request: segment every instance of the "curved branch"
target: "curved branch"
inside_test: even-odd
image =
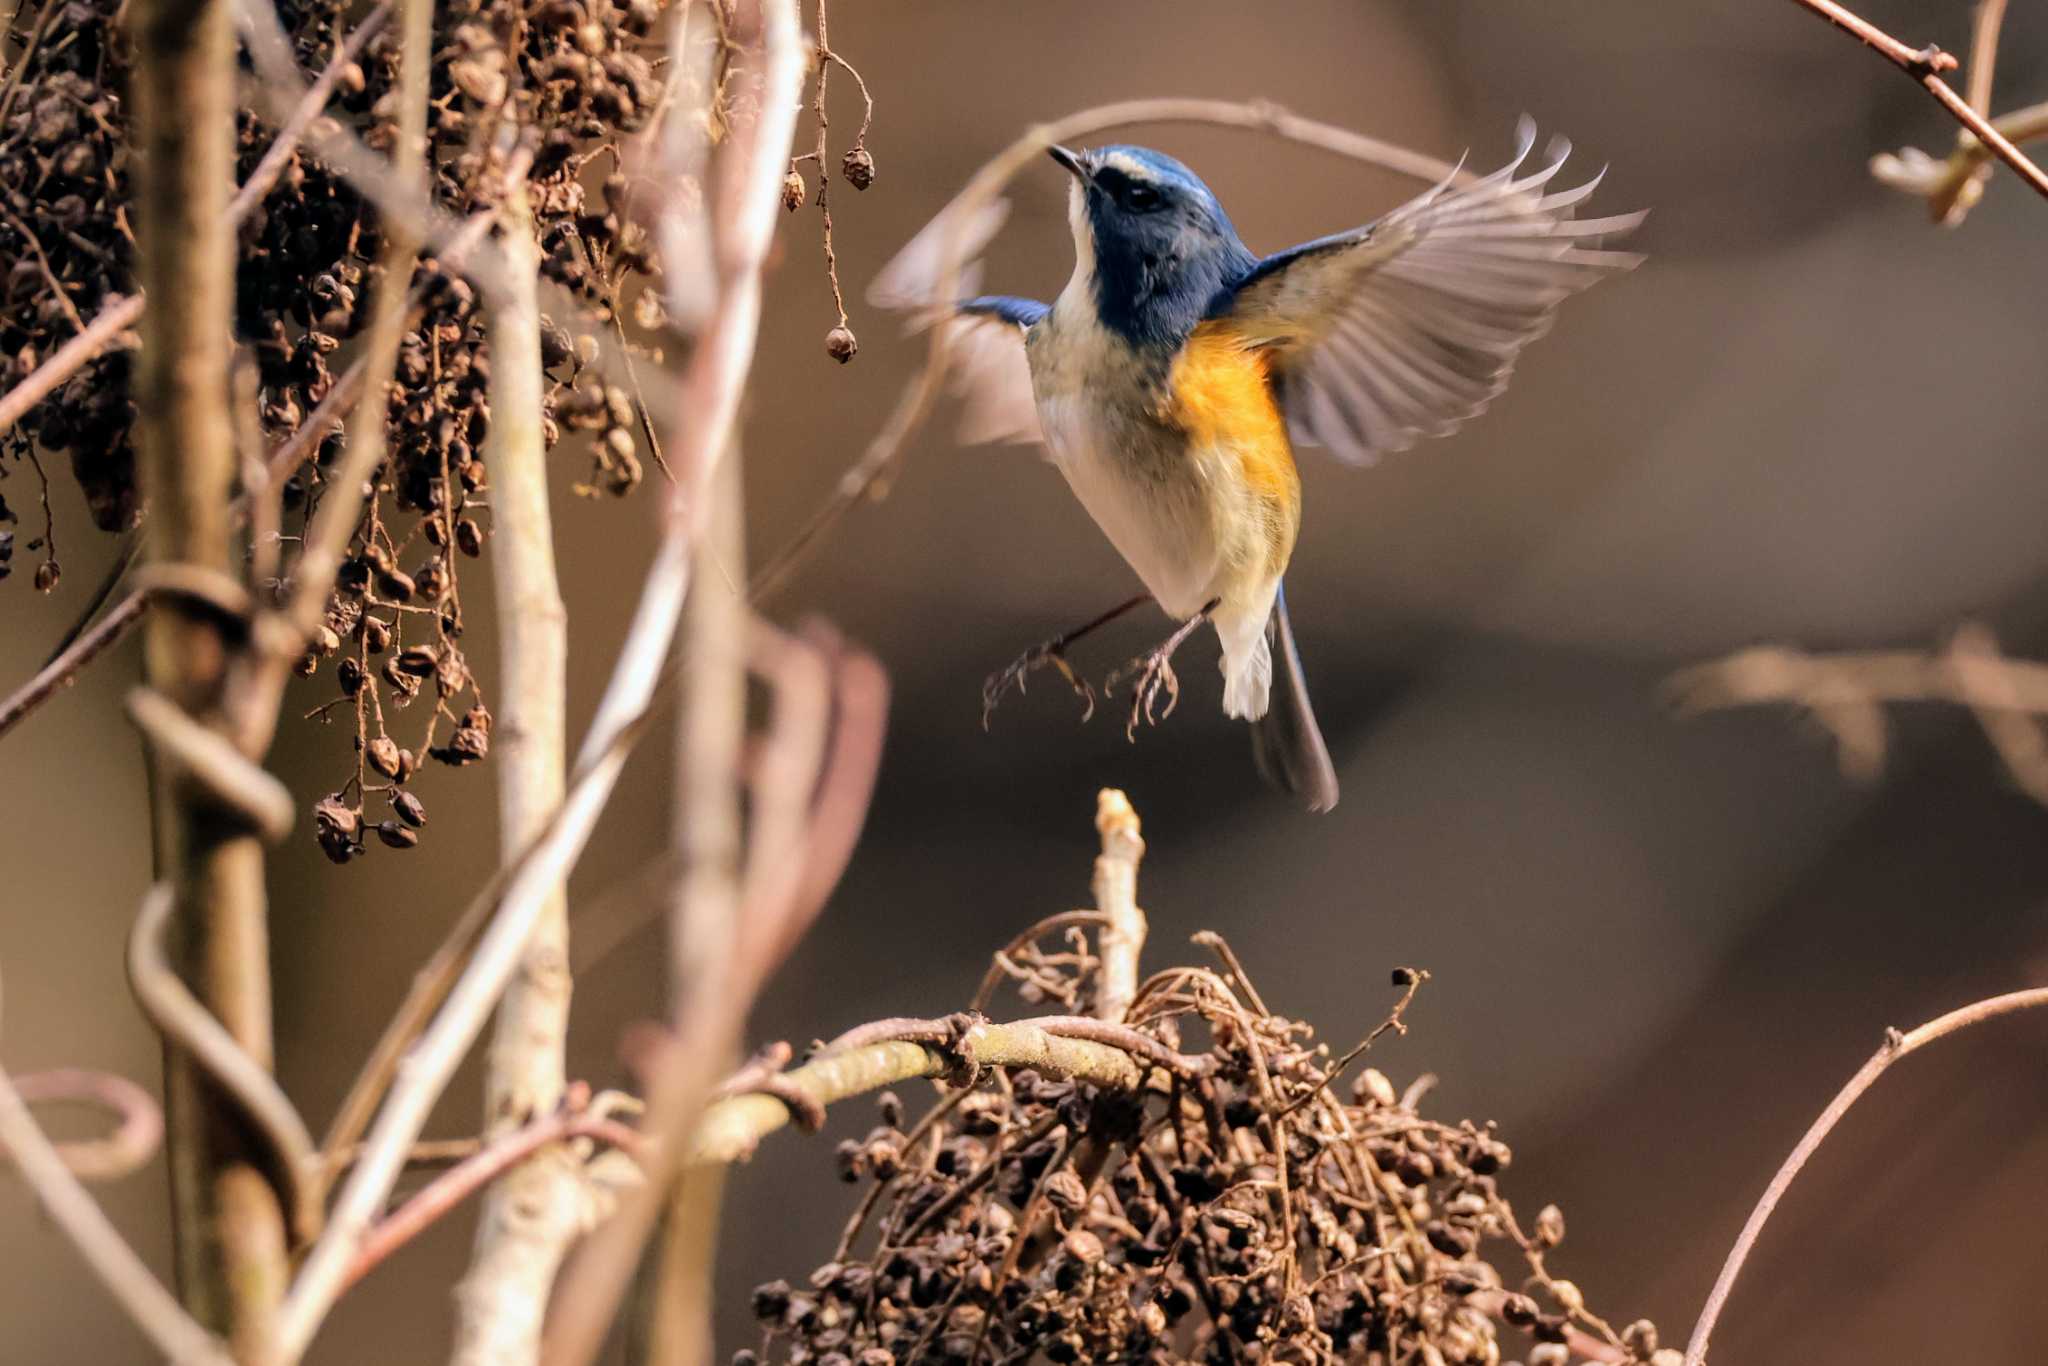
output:
[[[117,1126],[103,1138],[62,1142],[53,1145],[69,1171],[83,1180],[104,1181],[125,1177],[147,1165],[160,1147],[163,1134],[162,1112],[152,1097],[138,1085],[118,1075],[81,1069],[61,1068],[23,1075],[13,1080],[20,1098],[29,1105],[87,1105],[114,1115]]]
[[[1899,1059],[1959,1030],[2029,1008],[2048,1005],[2048,988],[2036,988],[1985,999],[1943,1015],[1906,1033],[1890,1030],[1883,1044],[1830,1102],[1785,1160],[1756,1205],[1729,1254],[1704,1307],[1686,1349],[1685,1366],[1699,1366],[1705,1359],[1713,1330],[1747,1258],[1780,1200],[1807,1162],[1857,1100]]]
[[[182,1366],[230,1366],[231,1360],[221,1343],[190,1317],[124,1240],[33,1119],[19,1091],[0,1068],[0,1143],[11,1153],[47,1214],[64,1232],[127,1313],[164,1355]]]
[[[162,939],[177,900],[171,884],[159,883],[145,897],[129,936],[128,965],[131,986],[144,1013],[171,1045],[189,1054],[212,1080],[231,1096],[269,1144],[291,1198],[290,1215],[296,1236],[309,1238],[318,1231],[321,1215],[317,1176],[320,1160],[303,1120],[270,1073],[251,1057],[183,983],[167,960]]]
[[[880,1042],[822,1057],[784,1074],[783,1082],[822,1106],[917,1078],[942,1078],[957,1073],[964,1053],[977,1065],[1010,1068],[1032,1068],[1052,1077],[1074,1077],[1119,1090],[1135,1090],[1146,1071],[1125,1051],[1100,1043],[1060,1037],[1029,1024],[977,1025],[965,1033],[959,1052],[926,1043],[903,1041]],[[707,1108],[682,1157],[689,1164],[733,1162],[748,1157],[762,1138],[790,1123],[790,1106],[774,1096],[756,1093],[726,1098]]]

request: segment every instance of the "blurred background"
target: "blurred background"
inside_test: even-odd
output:
[[[1617,1323],[1648,1315],[1681,1344],[1725,1250],[1779,1158],[1882,1034],[1984,994],[2048,982],[2048,815],[2017,794],[1967,715],[1926,707],[1893,712],[1895,748],[1879,782],[1850,784],[1812,723],[1777,709],[1678,719],[1657,691],[1672,669],[1753,643],[1934,648],[1961,617],[1989,620],[2013,653],[2048,654],[2048,422],[2034,386],[2048,364],[2039,258],[2048,207],[2002,173],[1958,232],[1868,178],[1868,155],[1908,143],[1945,153],[1954,125],[1900,74],[1783,0],[1359,3],[1062,4],[843,7],[832,36],[876,92],[874,190],[834,193],[841,269],[851,293],[995,150],[1033,121],[1131,95],[1270,97],[1299,112],[1490,169],[1521,112],[1575,139],[1574,169],[1611,168],[1591,211],[1654,210],[1636,240],[1649,264],[1574,301],[1490,413],[1459,434],[1359,472],[1304,456],[1308,506],[1289,601],[1344,793],[1334,814],[1305,817],[1259,786],[1241,727],[1222,718],[1209,635],[1182,653],[1183,706],[1133,746],[1107,713],[1088,725],[1050,676],[979,728],[980,680],[1025,646],[1131,593],[1132,577],[1033,451],[957,446],[943,418],[919,437],[892,497],[857,510],[772,610],[824,614],[879,654],[895,680],[891,737],[865,844],[823,921],[770,987],[751,1033],[803,1043],[879,1014],[941,1014],[966,1002],[992,949],[1041,914],[1086,903],[1096,788],[1126,787],[1145,820],[1152,966],[1186,957],[1195,929],[1221,930],[1274,1004],[1344,1048],[1385,1014],[1393,965],[1427,966],[1435,978],[1373,1060],[1398,1083],[1434,1071],[1433,1114],[1498,1120],[1516,1155],[1505,1189],[1526,1210],[1558,1201],[1571,1232],[1552,1264]],[[2048,1025],[2023,1017],[1946,1043],[1891,1073],[1811,1167],[1766,1237],[1717,1337],[1717,1360],[2035,1362],[2047,1333]],[[149,870],[142,766],[118,704],[138,665],[131,649],[104,661],[1,744],[6,1063],[17,1071],[70,1063],[157,1081],[158,1051],[123,982],[120,944]],[[422,782],[434,819],[421,850],[330,868],[302,831],[271,865],[282,1078],[319,1128],[420,961],[494,860],[489,764]],[[923,347],[860,303],[858,360],[834,366],[815,213],[785,220],[744,439],[756,561],[808,516],[883,418]],[[1222,129],[1132,130],[1206,176],[1257,249],[1364,222],[1418,187],[1330,157]],[[822,1261],[853,1197],[832,1175],[831,1142],[873,1122],[854,1104],[818,1139],[778,1135],[729,1187],[722,1347],[751,1343],[746,1289]],[[0,1309],[11,1361],[135,1360],[143,1346],[13,1182],[0,1182]],[[566,458],[557,517],[581,726],[603,682],[651,541],[652,500],[579,502]],[[470,1223],[451,1219],[348,1296],[315,1353],[317,1362],[440,1360]],[[632,767],[572,887],[585,928],[646,907],[667,816],[661,740]],[[618,1084],[621,1027],[661,1010],[663,954],[652,923],[579,968],[572,1074]],[[0,685],[26,678],[82,602],[110,553],[67,491],[57,510],[67,579],[52,598],[6,584]],[[1050,298],[1071,268],[1062,176],[1050,163],[1020,181],[989,287]],[[2020,3],[2006,25],[1997,108],[2048,97],[2048,10]],[[347,737],[311,722],[285,725],[274,766],[308,805],[344,772]],[[1968,50],[1966,0],[1882,0],[1865,11],[1907,39]],[[117,1222],[167,1267],[161,1166],[101,1192]],[[1095,679],[1165,631],[1139,614],[1078,652]],[[470,1071],[429,1132],[473,1133],[480,1100]],[[493,628],[481,587],[471,590],[471,652],[488,678]],[[840,141],[859,107],[838,81]]]

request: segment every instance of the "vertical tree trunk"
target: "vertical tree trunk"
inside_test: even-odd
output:
[[[567,627],[553,552],[541,403],[543,387],[537,290],[539,253],[521,190],[503,213],[508,296],[490,304],[491,425],[489,452],[495,529],[493,554],[500,650],[499,711],[496,728],[501,848],[508,859],[522,849],[560,804],[565,783]],[[484,1204],[470,1270],[457,1292],[459,1320],[453,1360],[466,1366],[515,1366],[538,1358],[544,1309],[561,1260],[580,1225],[581,1175],[573,1153],[559,1143],[542,1149],[492,1187]],[[560,1104],[565,1085],[565,1047],[571,997],[566,890],[558,886],[549,898],[499,1008],[486,1071],[485,1135],[494,1136]]]
[[[228,0],[133,0],[129,12],[136,45],[133,84],[138,150],[138,272],[150,305],[142,322],[135,433],[148,512],[144,540],[149,561],[230,573],[233,541],[229,514],[235,458],[229,404],[235,241],[225,213],[234,188],[235,79]],[[228,1333],[244,1360],[259,1358],[286,1272],[282,1215],[271,1185],[254,1167],[255,1147],[182,1056],[166,1058],[180,1290],[198,1317]],[[161,871],[177,888],[182,963],[198,994],[242,1047],[266,1067],[273,1057],[263,856],[259,840],[171,771],[162,770],[154,794]],[[177,599],[157,598],[150,609],[144,645],[148,682],[204,724],[225,730],[226,687],[233,647],[217,619]]]

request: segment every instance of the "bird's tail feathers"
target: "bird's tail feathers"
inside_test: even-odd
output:
[[[1327,811],[1337,804],[1339,789],[1334,767],[1312,711],[1282,592],[1277,594],[1260,643],[1259,653],[1268,661],[1264,670],[1270,682],[1270,703],[1252,718],[1254,758],[1261,774],[1271,785],[1300,799],[1311,812]],[[1226,685],[1226,710],[1230,708],[1230,690]]]
[[[1252,628],[1242,642],[1227,642],[1220,663],[1225,682],[1223,704],[1226,715],[1233,718],[1256,721],[1267,713],[1273,673],[1273,663],[1269,631]]]

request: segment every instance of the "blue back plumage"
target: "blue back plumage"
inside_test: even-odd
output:
[[[1176,351],[1218,295],[1230,289],[1256,266],[1258,260],[1245,246],[1216,197],[1196,175],[1176,159],[1148,148],[1112,144],[1086,154],[1085,204],[1095,250],[1095,303],[1101,322],[1135,348],[1156,353]]]

